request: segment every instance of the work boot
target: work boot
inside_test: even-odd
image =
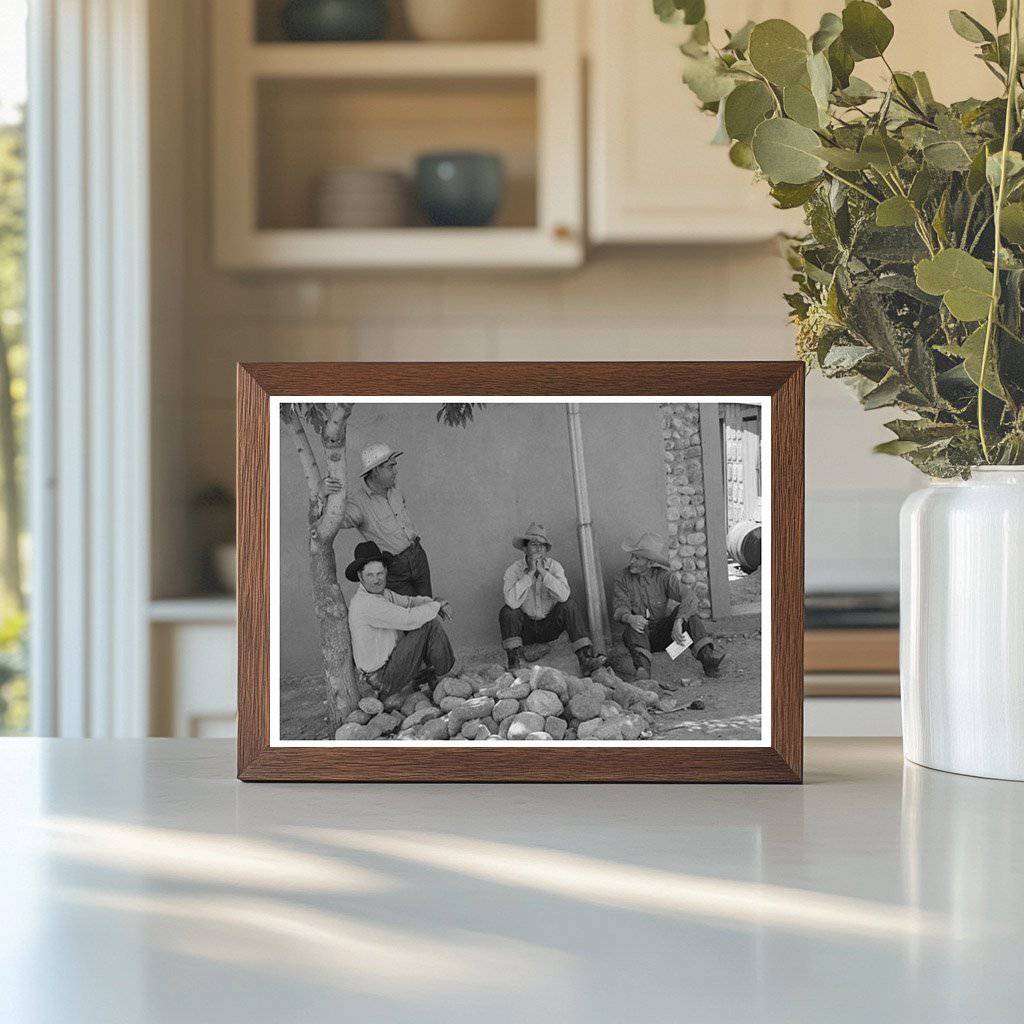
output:
[[[726,655],[725,651],[718,652],[712,644],[708,644],[699,651],[696,656],[703,666],[704,675],[709,678],[714,678],[719,676],[719,667],[725,659]]]
[[[508,670],[513,673],[518,669],[524,666],[523,652],[521,647],[515,647],[507,650],[507,660]]]
[[[580,666],[581,672],[583,676],[590,676],[593,672],[602,667],[607,663],[607,658],[603,655],[595,654],[591,646],[588,645],[576,651],[576,655]]]
[[[651,671],[649,665],[645,662],[635,665],[635,674],[634,678],[637,680],[651,680]]]

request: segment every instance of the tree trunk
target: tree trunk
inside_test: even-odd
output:
[[[355,709],[360,699],[352,653],[347,604],[339,583],[333,540],[322,540],[317,525],[316,507],[311,505],[309,537],[313,598],[319,626],[327,694],[328,717],[331,738],[348,713]]]

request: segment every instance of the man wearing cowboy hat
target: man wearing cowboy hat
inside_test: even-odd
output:
[[[389,589],[394,593],[415,596],[431,596],[432,590],[429,563],[407,508],[404,496],[397,486],[397,459],[402,453],[383,443],[375,442],[363,448],[361,454],[361,486],[347,496],[342,528],[357,528],[365,540],[374,542],[383,554],[387,565]],[[325,492],[337,492],[343,484],[329,477],[324,483]]]
[[[354,659],[363,687],[373,689],[382,700],[407,694],[423,676],[423,669],[428,670],[428,679],[439,678],[451,670],[455,660],[450,642],[438,618],[449,618],[450,610],[446,602],[423,596],[400,595],[387,588],[388,571],[380,548],[374,542],[361,542],[355,548],[354,559],[345,570],[346,579],[360,584],[349,605],[349,623]]]
[[[551,545],[543,526],[532,522],[524,534],[513,539],[513,545],[524,552],[524,558],[515,562],[505,571],[503,582],[504,605],[499,614],[499,626],[510,670],[514,670],[523,664],[523,645],[550,642],[567,633],[584,675],[588,675],[605,662],[605,658],[594,655],[583,617],[570,594],[570,589],[562,566],[549,556]]]
[[[706,676],[715,677],[725,654],[716,650],[698,613],[696,596],[682,581],[679,573],[671,570],[661,536],[645,532],[638,540],[623,540],[621,548],[630,554],[629,564],[615,578],[613,590],[613,619],[625,625],[623,640],[632,657],[638,678],[651,679],[652,652],[663,651],[672,641],[683,643],[686,632],[692,641],[691,653],[701,663]]]

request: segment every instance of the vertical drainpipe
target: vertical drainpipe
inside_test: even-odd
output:
[[[579,403],[566,403],[572,472],[577,512],[577,527],[580,555],[587,601],[587,613],[594,650],[605,654],[605,637],[610,631],[607,614],[602,573],[594,541],[584,457]]]

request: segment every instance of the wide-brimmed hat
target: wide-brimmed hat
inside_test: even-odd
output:
[[[376,442],[364,447],[361,452],[361,466],[360,475],[365,477],[368,473],[391,458],[401,456],[403,452],[394,450],[387,444]]]
[[[519,549],[525,549],[529,541],[534,540],[542,542],[550,549],[552,545],[543,526],[535,522],[531,523],[523,534],[514,538],[513,541],[514,546]]]
[[[659,535],[646,531],[635,540],[628,538],[622,542],[621,547],[623,551],[636,554],[669,569],[670,564],[665,551],[665,542]]]
[[[358,575],[367,564],[376,560],[386,565],[385,555],[374,541],[363,541],[356,545],[354,552],[354,559],[347,567],[345,571],[346,578],[352,582],[359,582]]]

